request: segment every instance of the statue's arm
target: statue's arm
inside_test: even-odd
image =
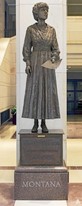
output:
[[[31,51],[31,35],[29,27],[28,27],[26,31],[25,39],[24,42],[22,54],[23,54],[23,59],[26,63],[26,67],[25,72],[27,73],[31,73],[31,65],[30,61]]]
[[[57,39],[56,34],[56,32],[54,28],[53,27],[52,39],[52,43],[51,52],[52,50],[51,55],[51,60],[54,64],[55,61],[60,59],[60,54],[59,56],[60,52]]]

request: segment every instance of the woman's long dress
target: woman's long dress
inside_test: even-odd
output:
[[[24,44],[23,49],[23,55],[24,59],[22,59],[26,62],[29,60],[31,63],[31,74],[28,74],[27,77],[25,94],[24,101],[22,117],[24,118],[43,119],[49,119],[60,118],[59,105],[57,91],[56,78],[54,69],[50,69],[44,68],[41,65],[48,60],[57,53],[59,54],[59,50],[57,41],[56,37],[56,33],[54,28],[46,24],[46,28],[44,30],[40,30],[37,23],[35,23],[27,28]]]

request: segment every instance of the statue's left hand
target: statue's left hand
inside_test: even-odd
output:
[[[53,62],[54,64],[56,60],[57,62],[60,58],[58,54],[57,56],[55,56],[51,57],[52,64]]]
[[[55,57],[52,57],[51,60],[53,64],[55,61]]]

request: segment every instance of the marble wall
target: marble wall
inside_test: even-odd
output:
[[[77,16],[75,17],[67,17],[67,65],[70,66],[68,65],[81,66],[82,68],[82,18],[80,15],[79,17]]]
[[[1,56],[0,61],[0,113],[7,110],[8,109],[9,109],[14,105],[16,104],[16,57],[15,59],[16,53],[16,37],[11,37],[13,38],[8,39],[10,38],[4,38],[0,39],[0,52]]]

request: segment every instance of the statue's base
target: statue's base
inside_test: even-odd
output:
[[[47,167],[17,167],[15,171],[15,200],[67,200],[68,198],[68,172],[66,167],[49,167],[45,166]]]
[[[63,130],[58,129],[54,130],[49,130],[49,133],[43,133],[40,131],[37,132],[39,133],[32,133],[30,132],[32,131],[28,130],[23,129],[25,130],[20,130],[19,134],[20,136],[20,162],[19,164],[23,166],[55,166],[62,166],[63,164]]]
[[[67,206],[67,201],[65,200],[61,200],[57,201],[59,200],[52,200],[54,201],[49,200],[51,201],[47,200],[43,201],[36,200],[32,201],[34,200],[17,200],[16,199],[15,204],[14,206],[46,206],[44,205],[53,206]]]

